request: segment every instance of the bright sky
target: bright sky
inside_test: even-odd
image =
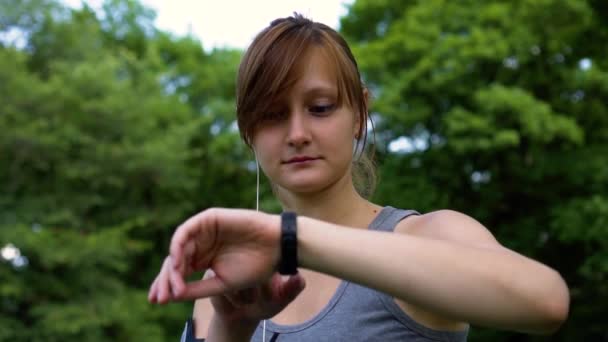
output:
[[[346,6],[354,0],[258,0],[252,1],[240,0],[139,0],[157,11],[157,27],[183,36],[190,31],[201,40],[205,49],[209,50],[215,47],[228,47],[245,48],[252,40],[254,36],[276,18],[288,16],[296,11],[316,21],[322,22],[334,28],[338,28],[340,17],[346,14]],[[77,7],[82,0],[63,0],[67,4]],[[100,4],[102,0],[84,0],[94,8]]]

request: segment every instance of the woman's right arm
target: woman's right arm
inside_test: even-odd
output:
[[[207,338],[209,326],[214,314],[213,306],[209,298],[203,298],[195,301],[193,312],[193,322],[194,334],[197,339]]]
[[[193,312],[193,321],[194,337],[198,340],[204,339],[205,342],[224,341],[250,341],[258,323],[255,319],[250,322],[243,321],[233,322],[228,322],[223,320],[221,315],[217,315],[215,311],[214,304],[219,307],[223,311],[229,314],[238,307],[246,305],[246,301],[243,300],[244,296],[233,295],[228,298],[225,296],[218,297],[202,298],[195,300]],[[206,279],[214,276],[213,270],[208,270],[202,279]]]
[[[194,302],[194,309],[191,318],[186,321],[181,337],[180,342],[205,342],[207,339],[210,322],[213,317],[214,311],[209,299],[208,297]]]
[[[195,333],[196,338],[205,338],[205,342],[230,341],[250,341],[251,337],[261,320],[270,318],[283,310],[305,288],[305,281],[300,275],[296,275],[284,278],[276,272],[267,282],[255,288],[250,288],[224,295],[198,299],[195,302],[193,317]],[[214,277],[213,271],[207,271],[206,277]]]
[[[236,322],[229,322],[224,320],[219,316],[215,314],[214,308],[209,298],[196,300],[194,307],[193,318],[195,338],[200,339],[205,339],[205,341],[249,341],[257,326],[258,322],[254,321],[246,322],[242,321]]]
[[[260,321],[272,317],[284,309],[305,288],[305,281],[299,274],[285,278],[275,273],[267,282],[255,288],[250,288],[224,295],[197,299],[194,304],[193,319],[194,335],[196,339],[203,339],[207,342],[228,341],[249,341]],[[216,276],[212,270],[207,270],[203,278],[207,279]],[[170,266],[171,262],[166,262],[166,266]],[[167,272],[161,272],[161,277]]]

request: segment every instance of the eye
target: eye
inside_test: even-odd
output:
[[[335,104],[330,104],[326,105],[314,105],[309,107],[309,111],[316,115],[328,115],[335,108]]]

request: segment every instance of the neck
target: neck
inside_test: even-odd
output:
[[[284,210],[294,211],[299,215],[305,216],[336,224],[365,229],[369,223],[369,218],[375,216],[380,207],[370,202],[359,195],[354,187],[349,173],[347,176],[321,191],[312,193],[296,193],[290,192],[283,188],[277,187],[276,192]]]

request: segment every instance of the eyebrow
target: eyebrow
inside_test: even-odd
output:
[[[324,85],[316,85],[309,88],[305,89],[303,93],[307,96],[322,95],[328,95],[337,96],[338,91],[337,87],[335,87]]]

